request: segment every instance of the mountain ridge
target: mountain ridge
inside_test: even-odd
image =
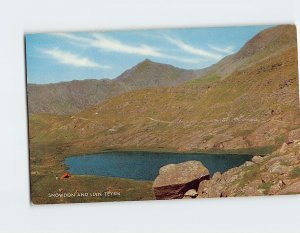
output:
[[[47,131],[32,131],[33,141],[40,140],[45,142],[53,140],[71,144],[79,150],[98,150],[129,148],[169,148],[176,151],[239,150],[258,148],[265,150],[272,150],[282,144],[290,130],[299,127],[299,100],[298,89],[297,48],[294,44],[288,45],[280,51],[269,53],[265,51],[263,58],[248,64],[242,69],[237,69],[225,77],[213,82],[186,82],[176,86],[133,90],[110,98],[75,114],[51,121],[43,120],[45,116],[38,116],[32,117],[31,125],[36,125],[37,122],[45,122]],[[286,31],[294,28],[287,27]]]
[[[181,69],[170,65],[154,62],[147,59],[125,71],[120,75],[113,79],[97,79],[75,80],[65,82],[45,84],[28,84],[27,89],[29,112],[32,113],[46,113],[64,115],[68,115],[73,114],[82,110],[86,107],[94,105],[107,99],[124,93],[130,91],[139,89],[150,88],[161,86],[173,86],[197,77],[200,72],[198,71]]]
[[[113,79],[102,79],[76,80],[52,84],[28,84],[27,88],[28,98],[28,107],[30,113],[46,113],[64,115],[68,115],[80,112],[85,108],[102,102],[114,96],[120,95],[129,91],[151,88],[173,86],[179,85],[185,82],[194,82],[213,83],[228,76],[233,72],[246,68],[248,64],[252,64],[266,58],[271,54],[275,54],[279,48],[283,49],[297,45],[297,41],[294,36],[296,32],[295,26],[289,25],[282,25],[264,30],[256,35],[246,43],[237,53],[226,56],[217,63],[205,68],[197,70],[188,70],[175,67],[171,65],[154,62],[148,59],[142,61]]]

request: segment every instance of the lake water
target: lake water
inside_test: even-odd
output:
[[[85,175],[92,175],[114,177],[126,178],[140,180],[154,180],[157,176],[161,167],[168,164],[174,163],[178,163],[193,160],[201,161],[209,170],[211,175],[217,171],[223,172],[233,167],[239,166],[248,160],[251,160],[252,156],[250,155],[224,155],[216,154],[218,155],[193,153],[172,153],[150,152],[105,152],[91,155],[82,155],[69,157],[65,159],[65,164],[69,167],[68,171],[72,174]]]
[[[106,152],[91,155],[81,155],[69,157],[65,159],[65,164],[69,167],[68,171],[72,174],[83,175],[89,175],[104,176],[126,178],[138,180],[154,180],[157,176],[160,168],[165,165],[173,163],[179,163],[192,160],[200,161],[207,167],[211,175],[217,171],[223,172],[233,167],[241,166],[246,160],[251,160],[252,156],[250,155],[220,155],[189,153],[184,153],[138,152]]]

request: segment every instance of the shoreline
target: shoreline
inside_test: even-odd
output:
[[[264,156],[273,152],[277,150],[279,148],[276,146],[272,146],[270,147],[266,147],[248,148],[240,149],[218,150],[198,150],[184,151],[180,151],[173,149],[164,148],[160,148],[152,149],[154,148],[149,148],[149,150],[145,148],[136,149],[128,148],[120,148],[96,150],[96,151],[82,153],[76,154],[70,154],[68,153],[64,156],[65,158],[70,157],[83,156],[99,154],[112,153],[116,152],[119,153],[124,152],[131,153],[129,152],[135,153],[139,152],[144,153],[162,153],[171,154],[169,153],[178,154],[184,154],[191,155],[189,154],[210,155],[212,156],[217,155],[249,155],[253,156],[259,154],[260,156]]]

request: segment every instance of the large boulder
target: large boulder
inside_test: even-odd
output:
[[[159,175],[155,180],[153,184],[153,191],[155,195],[156,199],[160,200],[167,199],[180,199],[184,197],[184,195],[188,190],[193,189],[197,190],[199,185],[201,181],[209,179],[210,175],[208,170],[201,162],[197,161],[188,161],[183,163],[175,164],[170,164],[163,167],[159,170]]]

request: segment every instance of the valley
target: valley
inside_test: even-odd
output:
[[[64,163],[65,158],[72,155],[99,153],[105,151],[135,151],[228,154],[263,155],[274,153],[287,141],[291,132],[300,128],[298,84],[298,68],[296,30],[294,26],[284,25],[262,31],[248,42],[237,53],[224,58],[213,66],[200,70],[184,70],[168,65],[156,63],[146,59],[113,80],[88,80],[65,83],[38,85],[28,85],[30,157],[32,197],[34,203],[78,202],[77,198],[46,201],[47,191],[58,190],[62,187],[69,192],[80,190],[90,192],[95,186],[108,187],[110,183],[116,190],[120,189],[126,192],[126,196],[116,198],[116,200],[146,200],[154,198],[151,190],[152,182],[117,178],[74,175],[68,180],[55,179],[63,174],[67,169]],[[83,201],[93,201],[88,198]],[[113,197],[106,200],[114,200]]]

